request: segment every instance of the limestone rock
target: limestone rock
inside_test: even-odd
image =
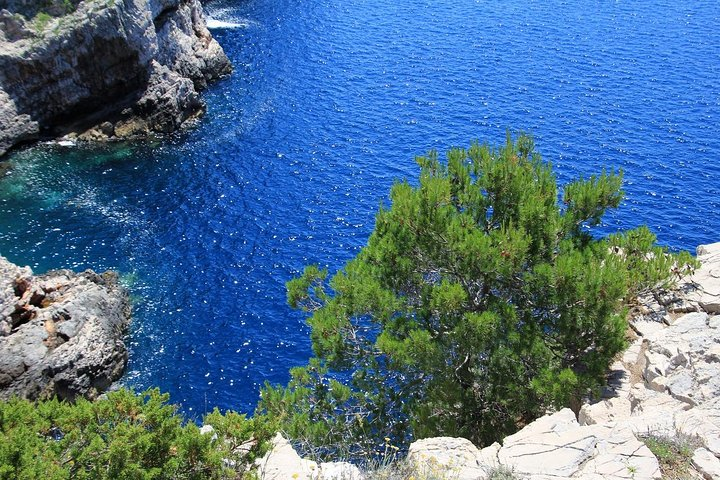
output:
[[[460,480],[474,480],[485,477],[489,466],[480,463],[481,453],[469,440],[463,438],[443,437],[436,437],[416,441],[410,445],[407,459],[417,472],[428,472],[438,468],[444,472],[451,472],[451,477]],[[487,452],[483,457],[487,458]]]
[[[581,407],[578,419],[580,425],[587,425],[600,424],[627,420],[631,414],[631,401],[627,398],[611,398],[594,404],[586,404]]]
[[[696,270],[694,274],[684,279],[680,284],[678,288],[684,299],[693,306],[711,314],[720,313],[720,242],[708,245],[702,245],[697,248],[697,258],[701,263],[702,266]]]
[[[686,411],[675,414],[674,421],[675,428],[678,434],[694,437],[700,440],[706,448],[716,456],[720,457],[720,397],[712,401]]]
[[[643,337],[647,337],[653,334],[663,330],[665,328],[665,324],[661,322],[657,321],[647,320],[639,320],[631,323],[633,328],[639,335]]]
[[[692,460],[693,465],[703,476],[706,480],[715,480],[720,478],[720,460],[706,449],[704,448],[698,448],[694,453]]]
[[[691,405],[696,405],[720,395],[720,362],[716,361],[720,356],[720,326],[716,320],[703,312],[685,314],[674,323],[663,330],[655,333],[649,337],[647,350],[644,354],[646,363],[642,374],[650,387],[658,391],[667,391],[674,397]]]
[[[610,424],[589,427],[598,439],[593,457],[583,465],[577,478],[630,479],[661,479],[661,473],[658,462],[652,453],[642,442],[637,439],[631,430],[627,426]]]
[[[17,143],[43,136],[61,136],[69,132],[77,132],[81,140],[99,140],[143,136],[156,132],[162,133],[175,130],[203,112],[204,106],[197,91],[206,87],[206,83],[232,70],[227,57],[207,29],[199,0],[129,0],[113,2],[102,0],[83,0],[74,12],[51,18],[44,29],[31,28],[22,17],[6,10],[0,11],[0,155]],[[29,2],[10,2],[10,8],[18,7]]]
[[[357,466],[354,465],[347,462],[325,462],[320,464],[319,471],[319,480],[363,480],[365,478]]]
[[[564,409],[557,413],[540,418],[515,434],[505,438],[502,447],[498,453],[500,464],[510,466],[521,475],[541,475],[563,477],[570,477],[578,471],[581,465],[591,458],[597,443],[597,438],[587,430],[580,428],[571,409]]]
[[[688,409],[692,406],[669,395],[646,388],[641,384],[636,384],[631,391],[629,397],[632,413],[623,423],[628,426],[638,435],[645,435],[650,433],[669,436],[675,436],[674,416],[678,413]]]
[[[93,398],[121,376],[127,362],[127,353],[122,337],[129,320],[130,309],[126,292],[118,285],[116,275],[108,272],[100,276],[89,270],[79,274],[65,270],[51,272],[45,275],[33,276],[29,268],[19,268],[0,256],[0,398],[6,399],[14,395],[31,399],[50,397],[56,395],[62,398],[72,399],[78,396]]]
[[[291,479],[300,480],[314,480],[318,474],[318,466],[316,462],[301,458],[286,439],[279,432],[272,441],[272,446],[263,458],[258,460],[258,474],[260,479],[265,480],[287,480]]]

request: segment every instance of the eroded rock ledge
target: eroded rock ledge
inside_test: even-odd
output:
[[[116,274],[109,272],[99,275],[89,270],[81,273],[64,270],[53,271],[44,275],[34,276],[29,267],[18,267],[0,255],[0,400],[15,396],[33,399],[57,396],[61,398],[72,399],[78,396],[94,398],[122,375],[127,362],[127,351],[123,342],[123,335],[130,319],[130,309],[127,294],[118,284]]]
[[[200,0],[88,0],[65,3],[72,12],[58,16],[26,11],[26,2],[19,0],[0,0],[0,155],[20,143],[45,137],[56,138],[67,134],[87,140],[126,139],[174,131],[204,111],[204,104],[197,93],[212,80],[231,71],[230,61],[207,29]],[[34,16],[27,20],[21,13]]]

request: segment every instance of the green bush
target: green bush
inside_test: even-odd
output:
[[[692,466],[692,458],[695,450],[701,446],[699,441],[693,438],[682,436],[673,438],[663,435],[650,433],[639,437],[658,460],[663,478],[678,480],[689,480],[696,477],[692,474],[694,470]]]
[[[419,185],[397,182],[391,190],[391,206],[378,211],[374,230],[363,250],[328,282],[328,272],[312,265],[287,285],[290,306],[308,311],[314,357],[306,367],[293,369],[287,387],[265,385],[258,410],[277,418],[293,438],[304,438],[331,451],[343,445],[350,455],[371,455],[387,436],[401,445],[415,438],[440,435],[461,436],[485,446],[518,429],[551,408],[578,404],[580,397],[601,386],[610,361],[624,348],[627,326],[625,304],[640,292],[696,265],[690,254],[673,255],[654,245],[656,239],[645,227],[602,239],[591,234],[607,210],[621,204],[622,173],[607,172],[572,182],[559,191],[551,166],[541,160],[530,137],[521,134],[514,142],[509,135],[506,144],[497,150],[474,143],[468,150],[452,149],[443,164],[435,152],[417,159],[421,169]]]
[[[35,28],[37,33],[41,33],[44,32],[47,26],[53,17],[45,12],[38,12],[33,21],[34,21]]]
[[[168,397],[155,389],[137,395],[127,389],[108,394],[107,398],[92,402],[80,398],[75,404],[52,400],[35,403],[17,399],[0,403],[0,479],[190,479],[238,478],[246,465],[264,448],[269,435],[263,418],[249,419],[232,412],[223,415],[216,411],[206,416],[204,422],[214,427],[216,435],[202,434],[194,423],[185,423],[174,406],[167,403]]]

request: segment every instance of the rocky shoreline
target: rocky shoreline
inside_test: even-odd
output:
[[[123,341],[124,332],[130,320],[130,306],[127,293],[118,283],[117,275],[111,271],[98,275],[90,270],[80,273],[64,270],[54,271],[35,277],[29,267],[20,267],[0,256],[0,400],[16,396],[31,399],[57,397],[71,400],[80,396],[92,399],[105,390],[123,374],[127,361],[127,351]]]
[[[672,291],[659,290],[640,299],[640,310],[630,322],[638,337],[611,367],[607,385],[599,399],[586,401],[577,415],[567,408],[540,418],[500,442],[479,450],[467,439],[444,437],[423,439],[415,442],[409,448],[408,461],[414,466],[418,478],[432,477],[466,480],[490,479],[494,472],[512,472],[513,478],[540,480],[583,479],[590,480],[663,479],[658,460],[642,440],[646,436],[686,440],[693,444],[691,478],[720,479],[720,243],[697,247],[697,257],[702,265],[693,275],[683,278]],[[317,464],[298,455],[286,439],[279,435],[274,439],[274,447],[259,463],[260,477],[266,480],[292,478],[310,480],[350,479],[359,480],[366,477],[357,467],[343,462]]]
[[[205,106],[198,93],[211,81],[230,72],[232,68],[228,58],[208,30],[199,0],[87,0],[62,3],[68,11],[50,10],[55,16],[42,12],[27,12],[27,4],[21,0],[0,0],[0,156],[16,145],[43,138],[65,138],[93,141],[140,138],[176,130],[203,113]]]

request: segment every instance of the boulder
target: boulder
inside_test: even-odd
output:
[[[304,459],[296,452],[288,441],[279,432],[274,438],[270,449],[263,458],[257,461],[258,473],[259,478],[263,480],[313,480],[319,475],[317,462]]]
[[[435,437],[416,441],[410,445],[407,458],[414,470],[422,474],[436,473],[437,470],[451,474],[452,478],[460,480],[473,480],[486,477],[487,471],[494,466],[481,464],[480,459],[490,457],[487,452],[482,456],[480,450],[467,439],[450,437]]]
[[[34,277],[28,267],[21,268],[0,257],[0,399],[16,396],[33,399],[55,396],[70,399],[80,396],[94,398],[122,375],[127,362],[127,351],[123,342],[123,334],[129,322],[130,309],[127,294],[119,285],[115,273],[109,272],[99,275],[89,270],[78,274],[65,269]]]

